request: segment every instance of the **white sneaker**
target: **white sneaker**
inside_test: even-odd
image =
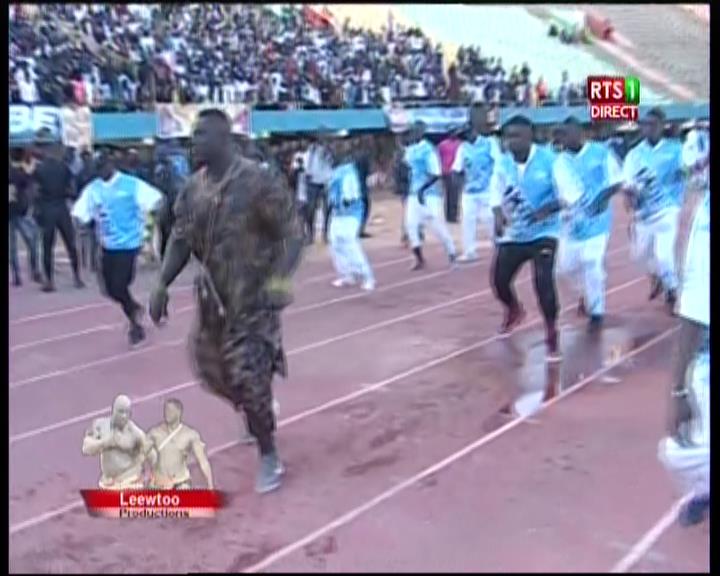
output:
[[[280,411],[280,407],[279,402],[277,399],[273,399],[273,411],[276,418],[279,417]]]
[[[471,254],[465,254],[461,255],[458,259],[459,262],[463,263],[472,262],[478,260],[478,256],[474,253],[469,253]]]
[[[338,278],[332,282],[332,285],[337,288],[352,286],[355,284],[355,281],[351,279],[345,278]]]
[[[362,289],[369,292],[374,290],[376,286],[375,281],[373,280],[366,280],[362,285]]]

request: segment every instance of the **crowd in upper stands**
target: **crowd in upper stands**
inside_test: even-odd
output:
[[[307,7],[276,5],[166,4],[162,5],[86,4],[10,5],[9,54],[10,58],[9,95],[12,103],[79,104],[102,110],[125,110],[150,109],[154,103],[242,103],[271,108],[303,107],[348,108],[379,106],[397,102],[456,102],[486,101],[506,105],[532,105],[567,104],[583,97],[582,88],[571,84],[564,72],[561,87],[552,95],[542,75],[533,80],[527,64],[506,70],[500,58],[487,57],[476,47],[461,47],[454,62],[446,69],[442,45],[434,45],[421,31],[390,24],[379,33],[353,28],[348,21],[340,25],[307,12]]]

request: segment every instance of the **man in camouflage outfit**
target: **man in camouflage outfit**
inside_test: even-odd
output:
[[[150,299],[150,316],[157,325],[167,310],[167,288],[183,269],[192,253],[200,263],[200,272],[195,281],[198,311],[191,338],[194,365],[201,382],[208,390],[230,402],[238,411],[243,410],[249,432],[257,441],[261,460],[255,489],[263,494],[279,487],[283,468],[277,454],[274,438],[276,424],[273,408],[272,380],[275,373],[286,376],[286,361],[281,339],[280,311],[291,301],[290,278],[299,261],[303,244],[302,231],[296,216],[293,195],[278,172],[236,154],[233,149],[229,118],[219,110],[209,109],[200,113],[193,137],[193,156],[203,167],[195,173],[177,199],[174,207],[175,221],[158,281]]]

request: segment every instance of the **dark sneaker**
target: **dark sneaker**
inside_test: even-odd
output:
[[[56,290],[54,283],[51,281],[46,281],[43,285],[42,290],[43,292],[48,293],[55,292]]]
[[[675,290],[668,290],[666,294],[665,301],[667,310],[670,315],[675,315],[675,308],[677,300],[677,295]]]
[[[32,278],[33,282],[40,284],[42,284],[43,280],[41,273],[37,271],[32,273]]]
[[[651,291],[649,295],[649,301],[653,301],[662,293],[663,289],[662,282],[659,277],[653,276],[651,282]]]
[[[602,315],[592,315],[588,324],[588,328],[590,332],[595,332],[599,331],[602,327],[604,319]]]
[[[709,496],[693,497],[688,503],[683,506],[678,516],[678,521],[681,526],[688,527],[702,523],[704,521],[709,509]]]
[[[558,333],[556,329],[548,330],[546,338],[546,346],[547,350],[546,357],[547,362],[551,363],[558,362],[562,360],[562,356],[559,349],[559,340]]]
[[[525,318],[526,313],[523,307],[520,304],[514,311],[506,311],[505,319],[499,331],[501,335],[506,336],[510,335],[514,329],[522,323]]]
[[[264,494],[278,489],[281,485],[281,480],[284,473],[284,468],[278,457],[276,452],[274,452],[260,457],[260,468],[257,476],[255,489],[257,493]]]
[[[80,277],[76,277],[74,280],[74,284],[75,288],[80,289],[81,289],[85,288],[85,284]]]
[[[454,254],[449,254],[448,257],[449,263],[451,268],[455,268],[457,265],[457,256]]]
[[[137,347],[142,344],[146,337],[145,331],[142,325],[138,324],[131,325],[128,335],[129,342],[132,347]]]

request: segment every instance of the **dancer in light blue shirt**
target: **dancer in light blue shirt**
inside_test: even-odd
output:
[[[643,263],[651,277],[652,285],[650,299],[654,299],[664,291],[668,310],[672,313],[676,301],[677,277],[675,254],[679,215],[684,199],[685,182],[682,161],[682,145],[676,141],[663,138],[665,115],[661,109],[655,108],[649,111],[641,123],[643,140],[628,153],[623,166],[625,186],[630,198],[634,213],[634,229],[633,250],[635,258]]]
[[[582,195],[575,208],[567,213],[566,234],[560,243],[558,271],[568,277],[580,296],[578,311],[580,315],[589,316],[591,331],[601,327],[605,310],[605,291],[606,285],[605,256],[612,225],[612,208],[607,199],[621,188],[623,181],[620,164],[614,153],[606,144],[585,139],[579,121],[571,117],[566,120],[563,126],[563,152],[559,155],[566,158],[579,178],[582,189]]]
[[[332,284],[337,287],[354,285],[358,279],[362,279],[362,288],[367,291],[375,289],[375,279],[361,244],[359,235],[364,212],[364,208],[359,175],[355,164],[351,158],[349,144],[341,141],[337,146],[328,188],[328,197],[331,216],[329,234],[331,253],[338,277]]]
[[[469,141],[463,142],[458,150],[452,169],[455,174],[462,177],[464,181],[462,197],[462,229],[463,251],[460,261],[471,261],[477,259],[477,226],[479,220],[487,232],[488,238],[493,239],[493,219],[489,204],[491,175],[499,163],[502,154],[498,140],[490,134],[487,108],[482,105],[476,105],[471,108],[471,132]]]
[[[102,251],[102,278],[107,296],[120,304],[130,324],[129,339],[131,345],[136,346],[144,340],[145,333],[141,323],[142,306],[134,300],[129,290],[134,278],[136,259],[143,244],[145,223],[148,214],[160,207],[163,197],[161,192],[140,179],[116,170],[114,158],[111,152],[102,152],[98,163],[99,177],[90,182],[82,191],[72,210],[72,215],[85,225],[95,220]]]

